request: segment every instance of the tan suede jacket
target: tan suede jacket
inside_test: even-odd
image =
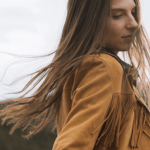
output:
[[[133,83],[135,83],[137,76],[131,76],[133,75],[126,76],[127,72],[129,72],[134,68],[125,68],[122,62],[118,57],[118,56],[111,53],[106,52],[102,52],[94,58],[94,62],[89,68],[88,65],[92,60],[94,56],[93,54],[87,57],[76,70],[73,74],[69,76],[64,86],[60,106],[60,110],[57,116],[57,137],[54,143],[52,150],[128,150],[132,149],[141,150],[150,150],[150,111],[145,103],[144,99],[140,96],[136,87]],[[123,83],[126,84],[126,88],[124,88]],[[123,93],[123,89],[125,89],[125,94]]]

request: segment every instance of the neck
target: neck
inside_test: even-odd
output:
[[[115,55],[119,54],[118,53],[118,51],[115,51],[107,47],[105,47],[103,48]]]

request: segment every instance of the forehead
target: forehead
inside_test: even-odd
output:
[[[131,8],[135,6],[135,4],[134,0],[112,0],[112,9],[115,8],[121,8],[126,9],[131,7]]]

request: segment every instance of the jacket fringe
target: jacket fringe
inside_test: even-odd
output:
[[[104,141],[103,144],[103,145],[107,147],[111,147],[113,144],[115,147],[119,147],[119,139],[120,135],[122,132],[125,125],[133,112],[134,110],[134,119],[132,132],[130,146],[131,144],[131,148],[135,148],[140,146],[140,141],[143,129],[143,127],[147,118],[146,117],[146,111],[141,105],[137,104],[136,98],[134,94],[133,93],[129,94],[127,94],[115,93],[114,95],[113,93],[111,104],[109,108],[108,113],[105,120],[104,121],[100,126],[103,125],[100,133],[98,139],[97,137],[96,146],[100,141],[103,136]]]
[[[131,141],[131,146],[132,150],[134,148],[138,148],[140,147],[140,143],[142,135],[142,134],[143,131],[146,121],[149,126],[150,128],[150,122],[148,109],[147,111],[142,104],[138,103],[136,105],[135,114],[133,126]]]

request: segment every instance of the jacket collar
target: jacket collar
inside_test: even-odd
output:
[[[133,66],[125,62],[118,57],[114,52],[107,48],[102,47],[101,51],[109,53],[113,55],[120,60],[120,63],[121,61],[125,69],[126,68],[133,68]]]

